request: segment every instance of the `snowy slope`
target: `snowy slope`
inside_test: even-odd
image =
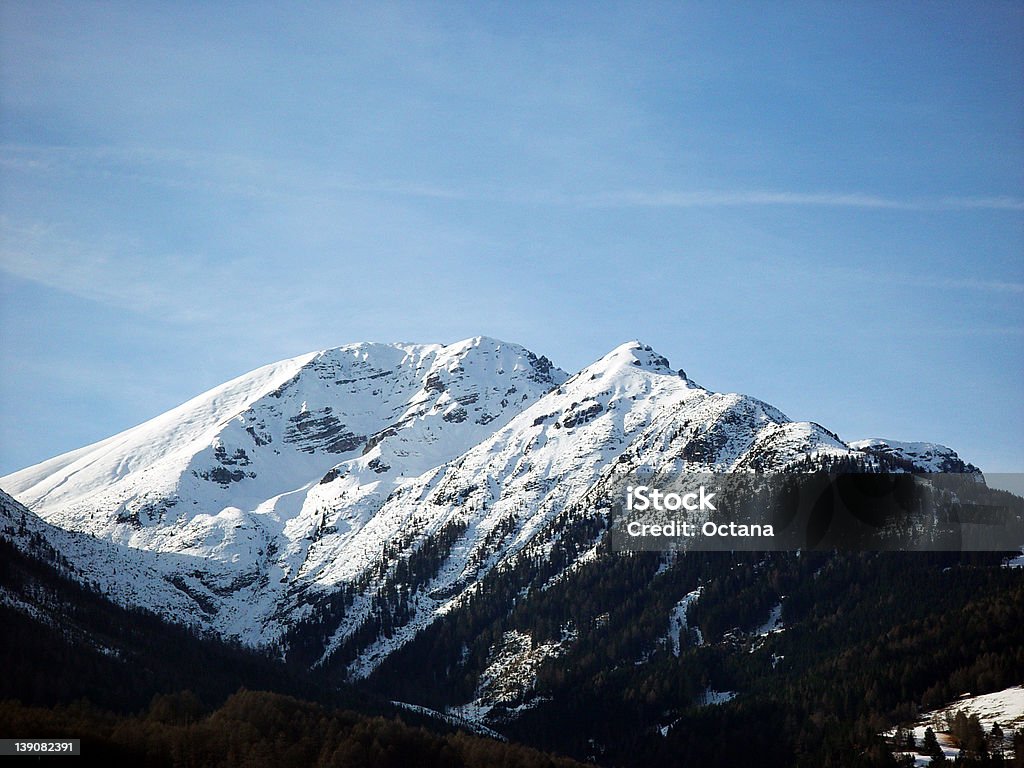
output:
[[[206,624],[203,607],[190,596],[165,578],[155,566],[157,558],[153,553],[136,552],[82,533],[69,531],[50,525],[5,493],[0,490],[0,537],[13,543],[22,551],[49,561],[56,556],[64,560],[54,563],[65,575],[92,586],[122,606],[145,606],[157,613],[177,617],[184,623],[202,627]]]
[[[357,344],[294,358],[244,375],[132,430],[0,479],[0,484],[49,522],[145,552],[165,553],[157,562],[172,579],[212,606],[214,627],[254,643],[271,642],[281,627],[266,624],[303,565],[309,545],[326,529],[353,515],[368,519],[390,491],[411,476],[455,458],[565,378],[565,374],[523,348],[481,337],[450,345]],[[318,493],[324,480],[332,480],[345,509],[329,518]]]
[[[850,447],[866,453],[894,458],[913,465],[915,471],[928,472],[979,472],[978,468],[963,461],[952,448],[939,444],[926,442],[903,442],[877,438],[849,442]]]
[[[467,596],[487,573],[519,556],[545,556],[551,538],[566,518],[595,515],[595,506],[608,497],[622,471],[782,467],[800,457],[853,454],[847,446],[818,425],[789,422],[781,412],[750,397],[710,393],[670,368],[667,360],[638,342],[626,343],[575,375],[448,466],[396,491],[364,528],[318,557],[326,581],[353,581],[360,572],[388,572],[424,540],[445,529],[463,530],[428,583],[409,597],[410,617],[361,649],[350,670],[358,676],[367,675],[386,656]],[[370,599],[357,599],[325,647],[325,659],[361,628],[378,606]],[[387,558],[381,554],[386,542],[390,548]]]
[[[681,650],[681,633],[685,631],[690,633],[696,645],[703,645],[703,638],[700,629],[696,627],[689,628],[687,614],[690,607],[699,599],[703,589],[699,587],[686,594],[673,608],[669,617],[669,629],[667,638],[674,656],[679,657]]]
[[[256,401],[294,377],[314,356],[306,355],[263,367],[226,383],[136,427],[97,443],[62,455],[2,478],[3,486],[24,503],[40,512],[51,512],[86,504],[93,495],[108,496],[112,486],[120,485],[127,477],[135,485],[143,485],[139,474],[144,472],[146,483],[159,484],[169,482],[172,471],[160,471],[165,463],[182,463],[194,451],[210,443],[226,422]]]
[[[123,597],[183,622],[197,622],[254,645],[304,644],[303,653],[314,663],[342,657],[352,675],[365,676],[395,650],[473,593],[484,577],[523,558],[546,558],[565,521],[594,517],[624,471],[783,470],[810,459],[896,455],[905,466],[946,467],[958,456],[947,448],[875,440],[851,446],[818,424],[791,421],[776,408],[748,396],[709,392],[669,366],[668,360],[638,341],[621,345],[571,377],[521,346],[479,337],[450,345],[356,344],[301,356],[253,371],[129,431],[0,479],[0,485],[51,524],[47,537],[62,529],[90,534],[57,545],[81,571],[99,579],[97,563],[114,556],[139,585],[135,593],[110,581]],[[593,556],[593,541],[578,557]]]
[[[1012,734],[1024,725],[1024,686],[1015,686],[997,692],[975,696],[964,694],[955,701],[939,709],[922,714],[915,723],[904,727],[912,733],[916,745],[923,745],[927,728],[932,728],[938,738],[938,742],[948,760],[954,761],[959,753],[959,748],[948,732],[946,725],[947,719],[962,711],[966,716],[977,715],[984,732],[990,733],[994,724],[998,723],[1003,731],[1005,741],[1002,746],[1008,758],[1012,759]],[[915,765],[928,766],[932,757],[920,753],[902,751],[895,755],[910,755]],[[896,735],[896,728],[882,734],[891,739]]]

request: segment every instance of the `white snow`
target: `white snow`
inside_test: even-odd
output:
[[[699,587],[682,598],[673,608],[669,617],[669,626],[667,638],[670,644],[673,655],[679,658],[681,650],[680,636],[683,631],[688,630],[692,633],[696,644],[703,645],[703,637],[698,627],[688,628],[687,613],[690,606],[698,600],[703,588]]]
[[[478,734],[502,741],[508,740],[499,733],[483,725],[477,719],[469,719],[452,714],[447,714],[419,705],[393,700],[392,704],[401,708],[437,719],[451,725],[459,726]]]
[[[488,717],[495,706],[516,710],[527,709],[538,704],[538,699],[528,700],[527,696],[535,685],[537,668],[546,660],[561,655],[570,644],[575,641],[577,634],[571,627],[564,627],[560,639],[537,643],[528,634],[514,630],[505,632],[500,647],[492,647],[488,665],[484,673],[480,676],[475,699],[461,706],[449,708],[449,713],[473,722],[480,722]]]
[[[778,602],[771,610],[768,618],[765,623],[755,630],[754,634],[760,637],[764,637],[770,634],[783,631],[782,614],[782,603]]]
[[[784,628],[782,620],[782,604],[780,601],[772,608],[766,621],[760,626],[754,630],[752,634],[754,639],[750,646],[749,650],[750,654],[755,652],[764,646],[766,640],[770,635],[783,632]],[[777,663],[776,658],[773,653],[772,667],[775,667]]]
[[[120,435],[0,479],[38,514],[63,528],[85,532],[119,545],[128,556],[140,552],[167,576],[205,594],[217,610],[210,620],[214,628],[254,644],[272,643],[282,626],[271,619],[294,581],[327,587],[360,574],[379,560],[383,541],[393,540],[409,521],[408,507],[379,515],[385,502],[406,488],[424,492],[433,473],[511,419],[566,377],[556,367],[546,373],[524,348],[481,337],[450,345],[357,344],[298,357],[248,373]],[[441,515],[422,527],[425,535],[445,521]],[[183,621],[190,610],[170,613]],[[320,483],[330,470],[337,479]],[[366,437],[377,443],[366,451]]]
[[[944,471],[948,461],[960,459],[953,449],[940,444],[927,442],[905,442],[879,438],[869,438],[867,439],[850,442],[849,446],[855,450],[862,451],[871,450],[883,453],[890,453],[894,455],[911,461],[924,472],[940,472]]]
[[[1006,732],[1008,724],[1012,728],[1024,726],[1024,685],[1007,688],[997,692],[974,696],[964,694],[954,702],[939,710],[939,714],[943,715],[947,712],[955,713],[961,711],[968,715],[977,714],[982,725],[987,732],[996,721]]]
[[[736,697],[737,693],[732,691],[717,691],[709,687],[705,690],[700,699],[699,706],[714,706],[726,703],[730,701]]]
[[[920,747],[923,743],[926,729],[931,727],[946,757],[951,760],[957,757],[959,749],[947,732],[946,717],[962,711],[966,716],[977,715],[984,731],[989,734],[993,725],[998,722],[1010,748],[1013,733],[1024,726],[1024,686],[1014,686],[997,692],[973,696],[967,693],[943,707],[923,714],[912,727],[907,728],[913,732],[916,746]],[[896,754],[914,754],[916,764],[927,765],[931,758],[911,753],[904,752]],[[882,735],[892,738],[898,729],[892,729]]]
[[[624,471],[737,470],[768,463],[777,470],[806,455],[850,455],[851,449],[815,423],[791,422],[773,406],[743,395],[711,393],[668,367],[667,360],[638,342],[625,343],[571,377],[517,345],[480,337],[449,345],[355,344],[300,356],[253,371],[121,434],[0,479],[1,484],[32,509],[45,535],[85,575],[125,603],[141,605],[181,622],[195,622],[253,645],[271,645],[313,609],[295,596],[330,592],[342,583],[364,583],[342,621],[329,629],[323,661],[368,619],[376,590],[431,537],[456,525],[466,527],[435,575],[408,596],[410,620],[360,649],[349,673],[363,677],[416,633],[463,602],[489,572],[526,558],[550,556],[559,523],[598,514]],[[678,605],[668,623],[675,654],[685,615]],[[684,459],[694,439],[715,447],[698,461]],[[597,549],[587,549],[570,568],[593,562]]]

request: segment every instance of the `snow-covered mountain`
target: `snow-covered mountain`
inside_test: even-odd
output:
[[[850,448],[877,456],[882,456],[896,464],[911,468],[916,471],[958,473],[968,472],[975,473],[981,471],[972,464],[966,463],[952,449],[940,444],[925,442],[903,442],[878,438],[849,442]]]
[[[257,644],[272,640],[280,628],[263,626],[291,584],[308,582],[306,562],[311,545],[328,529],[365,524],[385,498],[410,478],[457,457],[563,380],[566,374],[521,347],[477,337],[454,345],[356,344],[289,359],[243,375],[131,430],[3,478],[2,486],[52,524],[142,551],[167,555],[157,559],[168,579],[203,606],[203,619],[217,629]],[[325,498],[321,485],[330,482],[331,493]]]
[[[163,572],[155,567],[158,556],[154,553],[126,548],[81,532],[66,530],[48,523],[0,490],[0,536],[14,543],[22,552],[52,563],[65,575],[85,584],[125,606],[144,606],[155,612],[192,626],[202,626],[200,605],[163,576]],[[10,604],[13,598],[0,588],[0,603]],[[25,605],[21,607],[31,614],[36,607]]]
[[[0,479],[0,486],[47,522],[32,523],[88,581],[98,581],[121,602],[144,605],[181,621],[202,625],[254,645],[274,645],[316,664],[342,658],[352,676],[367,676],[390,654],[472,595],[486,576],[525,558],[545,559],[568,521],[591,518],[621,471],[782,470],[802,462],[858,457],[877,462],[897,454],[902,467],[950,470],[960,457],[945,447],[874,440],[848,444],[819,424],[791,421],[777,409],[752,397],[706,391],[641,342],[625,343],[570,378],[544,358],[516,345],[480,337],[450,345],[356,344],[297,357],[243,375],[131,430]],[[117,567],[131,579],[102,576],[112,558],[126,560]],[[583,547],[562,570],[573,569],[593,554]]]

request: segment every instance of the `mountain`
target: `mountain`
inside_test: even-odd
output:
[[[670,368],[666,359],[638,342],[626,343],[570,378],[547,360],[517,345],[480,337],[451,345],[356,344],[289,359],[243,375],[131,430],[0,479],[3,487],[58,530],[86,533],[95,539],[70,539],[55,530],[61,549],[90,581],[102,582],[126,603],[138,603],[186,623],[196,622],[256,646],[273,644],[341,584],[354,591],[344,621],[333,627],[317,661],[327,657],[382,610],[375,602],[381,584],[404,562],[440,546],[445,562],[406,599],[400,626],[366,644],[351,671],[359,675],[457,601],[482,575],[528,545],[543,546],[545,530],[606,482],[612,468],[782,468],[801,457],[850,455],[852,449],[819,425],[791,422],[777,410],[748,396],[712,394]],[[120,571],[131,576],[113,584],[111,562],[127,557]],[[116,545],[97,553],[98,541]]]
[[[0,497],[0,624],[0,663],[5,671],[0,681],[0,733],[81,739],[82,752],[110,765],[382,765],[393,764],[487,766],[499,764],[570,768],[578,763],[490,738],[451,732],[451,727],[324,680],[323,676],[211,636],[200,636],[147,611],[114,605],[98,589],[80,583],[72,566],[40,535],[38,519],[6,495]]]
[[[972,464],[966,463],[950,448],[939,444],[924,442],[902,442],[877,438],[866,439],[849,443],[853,449],[885,459],[896,466],[918,472],[977,473],[981,471]]]
[[[322,681],[298,668],[288,668],[250,649],[209,636],[199,637],[186,627],[166,622],[156,613],[110,602],[111,585],[89,581],[61,552],[74,549],[73,542],[83,549],[92,540],[92,555],[111,572],[118,571],[117,584],[160,588],[159,578],[142,568],[136,568],[129,557],[117,558],[116,547],[83,535],[54,530],[8,496],[0,492],[0,613],[5,631],[0,634],[0,658],[6,671],[0,684],[0,699],[17,698],[28,706],[67,704],[87,697],[93,704],[115,711],[136,711],[148,705],[155,694],[173,694],[187,688],[210,705],[218,703],[242,686],[273,689],[317,699],[326,699]],[[334,689],[330,697],[337,702],[356,698]],[[164,590],[171,600],[182,595],[169,588]]]
[[[563,521],[586,514],[622,471],[783,470],[801,461],[875,457],[924,468],[964,466],[954,452],[941,446],[874,441],[848,445],[818,424],[791,421],[775,408],[748,396],[709,392],[670,367],[667,359],[637,341],[624,344],[571,377],[537,354],[513,344],[479,336],[453,345],[355,344],[292,358],[243,375],[131,430],[0,479],[5,489],[50,524],[45,533],[89,582],[99,583],[125,604],[139,604],[181,622],[198,624],[255,646],[279,644],[303,621],[317,622],[324,640],[302,650],[310,663],[321,663],[344,648],[351,675],[366,676],[388,654],[463,599],[488,572],[528,552],[543,552]],[[344,592],[345,615],[326,620],[324,602],[337,601]],[[401,589],[403,595],[384,608],[383,593]]]
[[[849,444],[818,423],[792,421],[777,409],[748,395],[711,393],[642,342],[625,343],[572,376],[521,346],[480,337],[450,345],[356,344],[297,357],[248,373],[136,428],[0,479],[0,485],[32,511],[11,507],[2,530],[22,548],[42,540],[60,552],[66,572],[118,600],[265,649],[335,681],[354,681],[368,691],[478,721],[543,747],[629,764],[647,753],[632,742],[640,733],[678,741],[677,723],[742,713],[744,723],[772,699],[767,680],[787,680],[798,712],[816,694],[824,656],[808,644],[816,631],[834,633],[833,646],[852,649],[870,641],[873,620],[895,631],[906,616],[933,622],[982,598],[935,580],[958,561],[940,556],[903,562],[811,553],[616,553],[608,545],[608,499],[625,472],[770,471],[847,468],[978,473],[946,446],[875,439]],[[843,602],[851,583],[902,606],[912,583],[926,584],[930,600],[903,615]],[[1020,579],[1019,569],[997,569],[973,585],[1000,596]],[[994,647],[1002,680],[1024,663],[1003,659],[1017,635],[1003,632]],[[914,684],[946,681],[957,656]],[[835,605],[842,615],[828,619],[817,606]]]
[[[362,528],[389,493],[408,479],[455,458],[565,378],[565,374],[523,348],[479,337],[452,346],[357,344],[294,358],[243,375],[133,429],[1,479],[2,486],[48,521],[64,529],[86,533],[143,554],[139,561],[156,568],[190,605],[184,610],[167,610],[168,605],[150,606],[180,620],[196,618],[221,632],[256,645],[271,643],[280,632],[269,616],[297,590],[320,581],[316,558],[344,556],[316,544],[326,535],[330,544],[338,542],[331,529]],[[76,559],[96,579],[92,553]],[[332,496],[324,500],[321,485],[331,481]]]

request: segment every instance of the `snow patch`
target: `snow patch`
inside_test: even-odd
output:
[[[545,660],[561,655],[577,636],[577,631],[566,626],[560,639],[536,644],[530,635],[516,630],[505,632],[500,647],[492,647],[489,664],[479,679],[475,699],[467,704],[447,709],[449,713],[477,723],[488,717],[496,707],[501,707],[505,712],[512,713],[535,706],[540,699],[527,700],[527,695],[533,688],[536,682],[536,670]]]
[[[920,748],[924,741],[926,731],[930,726],[935,734],[938,742],[947,759],[955,760],[960,750],[947,731],[947,717],[962,711],[966,716],[977,715],[980,723],[986,734],[990,733],[993,725],[998,722],[1003,731],[1008,751],[1012,746],[1012,736],[1015,731],[1024,727],[1024,686],[1014,686],[997,692],[973,696],[968,693],[961,696],[955,701],[943,707],[923,714],[913,726],[906,729],[913,734],[915,744]],[[914,755],[915,765],[929,765],[931,758],[914,752],[898,752],[897,755]],[[894,728],[882,734],[890,739],[894,737],[898,729]]]
[[[782,603],[781,601],[772,608],[766,621],[753,632],[755,639],[750,648],[750,654],[762,647],[765,641],[770,635],[783,632],[784,628],[782,620]]]
[[[784,630],[781,618],[782,614],[782,603],[780,602],[772,608],[769,616],[765,623],[755,630],[755,634],[760,637],[763,637],[776,632],[780,632]]]
[[[737,696],[737,693],[732,691],[717,691],[709,687],[704,691],[699,700],[698,705],[703,707],[720,705],[729,702]]]
[[[394,700],[390,702],[395,706],[434,718],[451,725],[464,728],[472,732],[502,741],[508,740],[499,733],[483,725],[479,722],[450,714],[447,714],[419,705]]]
[[[695,627],[690,630],[687,620],[687,612],[690,606],[698,600],[703,588],[699,587],[682,598],[673,608],[669,617],[669,626],[667,638],[674,656],[679,658],[681,651],[680,637],[682,632],[689,631],[697,645],[703,645],[703,637],[699,628]]]

